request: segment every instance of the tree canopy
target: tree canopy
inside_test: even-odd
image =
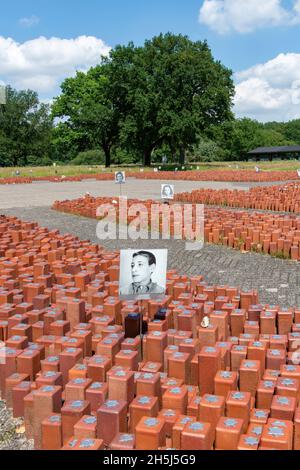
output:
[[[78,152],[90,149],[100,148],[104,151],[106,162],[106,166],[110,166],[110,156],[111,148],[118,138],[119,124],[119,116],[118,111],[110,97],[110,85],[106,71],[107,67],[104,65],[99,65],[89,70],[86,74],[82,72],[78,72],[74,78],[67,78],[61,85],[62,92],[60,96],[56,98],[52,107],[52,116],[61,119],[54,132],[55,138],[58,145],[65,144],[66,142]]]
[[[300,118],[286,123],[276,122],[262,123],[248,118],[236,119],[231,108],[235,91],[231,71],[214,58],[206,41],[192,41],[187,36],[166,33],[145,41],[143,46],[135,46],[132,42],[127,45],[118,45],[105,57],[99,57],[99,63],[86,72],[78,71],[75,76],[66,78],[61,85],[61,92],[53,101],[52,106],[40,103],[36,92],[31,90],[18,91],[9,86],[6,91],[7,99],[4,105],[0,99],[0,166],[46,164],[52,161],[79,164],[105,163],[107,167],[113,164],[142,163],[147,166],[161,161],[163,156],[167,156],[168,163],[184,163],[186,153],[190,161],[243,160],[249,150],[262,146],[300,145]]]
[[[231,108],[234,89],[230,71],[219,62],[214,60],[206,42],[193,42],[185,36],[167,33],[153,38],[140,47],[135,47],[132,42],[126,46],[118,46],[112,50],[107,58],[103,58],[101,64],[85,73],[77,73],[75,78],[66,79],[61,86],[62,92],[53,105],[53,116],[67,119],[58,128],[56,133],[65,135],[66,129],[70,129],[84,146],[99,145],[105,153],[107,167],[110,163],[110,151],[113,145],[118,145],[140,155],[144,165],[150,165],[152,152],[166,143],[174,151],[183,151],[197,142],[201,133],[205,133],[211,125],[216,125],[233,118]]]
[[[0,105],[0,166],[25,165],[29,163],[29,157],[34,156],[41,161],[45,160],[49,160],[50,154],[49,144],[52,127],[52,120],[50,116],[48,105],[39,102],[37,93],[31,90],[26,90],[18,91],[9,86],[6,89],[7,98],[6,103]]]

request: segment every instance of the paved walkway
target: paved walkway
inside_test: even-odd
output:
[[[106,181],[86,180],[79,182],[65,182],[61,183],[45,182],[35,182],[30,184],[0,185],[0,208],[21,207],[51,206],[55,200],[75,199],[84,196],[87,191],[93,196],[119,196],[119,187],[112,181]],[[161,183],[165,182],[174,184],[176,193],[202,188],[221,189],[234,189],[247,190],[251,187],[261,185],[260,183],[246,183],[186,181],[138,180],[140,179],[129,178],[125,184],[121,186],[122,193],[130,198],[151,199],[160,199],[160,193]],[[277,183],[262,183],[263,186]]]

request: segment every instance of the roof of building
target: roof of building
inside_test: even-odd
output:
[[[300,145],[295,145],[297,146],[287,146],[267,147],[259,147],[255,149],[248,152],[248,154],[270,154],[283,153],[296,152],[300,152]]]

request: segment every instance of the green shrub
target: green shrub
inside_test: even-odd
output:
[[[218,161],[222,160],[222,152],[220,148],[216,142],[210,140],[204,141],[206,140],[201,140],[198,144],[194,146],[192,150],[187,153],[189,162],[194,162],[192,161],[201,162],[209,162]]]
[[[39,156],[33,155],[28,155],[26,159],[27,161],[27,165],[30,166],[47,166],[52,165],[53,162],[52,161],[49,157],[45,156],[37,157]]]
[[[98,149],[93,149],[95,150],[90,150],[82,152],[81,152],[72,160],[71,160],[70,164],[77,165],[90,165],[97,164],[99,165],[104,164],[105,160],[104,152],[102,150]]]
[[[133,154],[133,153],[119,147],[113,149],[112,154],[112,160],[114,164],[119,165],[123,165],[132,164],[136,163],[137,159],[137,156]]]

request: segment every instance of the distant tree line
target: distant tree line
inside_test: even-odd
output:
[[[31,90],[17,91],[8,86],[6,89],[6,103],[0,105],[0,166],[20,166],[51,163],[51,159],[52,151],[51,146],[53,127],[53,120],[51,116],[49,106],[39,102],[37,93]]]
[[[108,57],[99,58],[99,64],[86,72],[77,72],[75,77],[65,79],[61,85],[61,94],[55,98],[51,106],[39,102],[37,93],[30,90],[17,91],[8,86],[6,92],[6,104],[0,104],[0,166],[47,165],[53,162],[81,164],[119,164],[140,163],[146,166],[162,161],[164,155],[169,163],[184,163],[187,157],[189,161],[243,160],[249,150],[259,146],[287,145],[300,144],[300,119],[284,123],[273,122],[265,124],[246,118],[235,119],[232,109],[234,90],[232,71],[214,59],[206,41],[191,41],[188,37],[167,33],[146,41],[143,46],[137,47],[132,43],[112,49]]]

